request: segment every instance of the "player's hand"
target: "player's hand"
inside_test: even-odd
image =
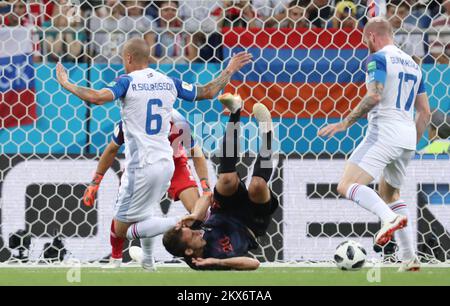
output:
[[[89,207],[93,207],[95,202],[97,191],[98,193],[99,185],[97,184],[93,184],[91,183],[87,188],[84,193],[83,198],[83,204]]]
[[[246,52],[240,52],[240,53],[233,55],[226,69],[227,70],[231,72],[232,74],[238,71],[244,66],[249,63],[250,63],[253,56],[250,54]]]
[[[318,136],[325,137],[331,137],[335,135],[336,133],[344,131],[347,129],[347,126],[344,121],[337,123],[328,125],[318,131]]]
[[[68,82],[68,77],[67,73],[64,68],[62,64],[59,61],[56,66],[56,74],[58,82],[64,87]]]
[[[191,214],[184,216],[178,223],[177,222],[176,229],[180,229],[184,227],[191,227],[198,219],[197,220],[197,215],[193,214]]]
[[[198,267],[204,267],[218,265],[219,263],[219,259],[213,258],[205,258],[207,259],[201,258],[193,258],[192,261],[193,264]]]
[[[104,175],[102,174],[96,173],[93,178],[93,179],[85,191],[83,197],[83,204],[89,207],[93,207],[95,202],[97,192],[98,192],[99,187]]]

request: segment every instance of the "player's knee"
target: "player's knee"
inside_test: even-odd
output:
[[[267,191],[268,187],[267,183],[266,182],[263,178],[258,177],[254,177],[253,176],[252,181],[248,189],[249,194],[250,198],[257,198],[259,197]]]
[[[223,174],[220,174],[219,179],[219,183],[225,188],[231,188],[236,186],[239,180],[236,174],[237,173],[227,173]]]

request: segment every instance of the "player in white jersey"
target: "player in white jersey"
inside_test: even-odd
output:
[[[364,40],[372,54],[368,59],[366,84],[368,92],[360,103],[342,122],[329,125],[319,131],[319,136],[332,136],[336,133],[345,130],[367,113],[369,125],[365,138],[352,154],[346,165],[343,176],[338,186],[338,193],[379,216],[383,224],[374,240],[378,245],[383,246],[390,241],[395,231],[403,263],[400,271],[414,271],[421,268],[415,254],[412,229],[408,225],[407,208],[405,202],[400,199],[400,189],[406,174],[406,168],[415,151],[417,142],[422,136],[430,120],[430,110],[421,70],[411,57],[395,46],[391,27],[388,21],[378,16],[368,21],[364,31]],[[380,176],[379,195],[367,185]],[[414,110],[416,110],[416,115],[414,120]]]
[[[129,238],[138,236],[131,231],[139,231],[139,235],[144,252],[144,268],[147,261],[152,266],[153,260],[151,252],[145,254],[145,250],[151,250],[154,222],[152,218],[152,209],[157,205],[168,188],[174,171],[173,152],[168,139],[173,105],[177,98],[189,101],[194,101],[214,98],[229,82],[233,74],[239,70],[251,60],[251,55],[245,52],[238,53],[231,58],[227,67],[218,78],[203,86],[195,86],[164,75],[148,67],[150,52],[150,47],[144,39],[135,38],[128,41],[123,47],[122,58],[125,67],[126,75],[121,76],[112,84],[106,88],[98,90],[78,86],[69,82],[67,74],[61,64],[57,64],[57,78],[61,85],[70,92],[87,102],[100,105],[121,98],[121,114],[125,139],[127,144],[125,152],[125,170],[122,176],[117,202],[115,206],[115,232],[118,238]]]
[[[200,179],[203,195],[211,194],[208,175],[207,162],[202,150],[192,135],[190,125],[186,118],[174,108],[172,113],[171,130],[169,140],[172,146],[174,152],[173,157],[175,168],[168,194],[169,198],[174,201],[181,201],[188,212],[192,212],[196,203],[200,196],[197,183],[188,164],[189,155],[191,156],[194,165],[195,171]],[[83,203],[89,207],[93,207],[101,182],[106,172],[113,164],[120,149],[125,143],[122,120],[116,124],[112,138],[99,160],[95,174],[91,182],[85,191],[83,198]],[[125,239],[117,237],[115,233],[114,218],[111,223],[110,240],[112,250],[110,262],[102,268],[118,268],[122,265],[123,250]],[[178,218],[153,218],[154,222],[154,236],[162,234],[171,227],[176,225]],[[133,248],[129,248],[130,255],[133,255]],[[139,234],[139,230],[133,232]],[[137,260],[140,264],[143,260]]]

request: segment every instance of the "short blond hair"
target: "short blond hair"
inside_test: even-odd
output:
[[[140,38],[133,38],[126,42],[123,49],[123,54],[128,53],[132,55],[133,60],[139,63],[144,63],[142,64],[148,63],[150,55],[150,47],[146,41],[144,39]]]
[[[374,17],[370,19],[367,23],[364,28],[364,32],[367,33],[373,33],[379,36],[387,36],[392,38],[393,36],[393,30],[392,26],[388,20],[386,18],[378,16],[379,17]]]

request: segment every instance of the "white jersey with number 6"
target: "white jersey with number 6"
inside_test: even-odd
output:
[[[115,99],[121,99],[121,115],[123,123],[124,138],[127,144],[125,151],[125,168],[141,168],[148,164],[154,164],[161,160],[172,160],[173,151],[168,139],[171,127],[170,123],[172,116],[173,105],[177,98],[181,98],[188,101],[194,101],[196,97],[196,88],[192,85],[183,82],[177,79],[169,77],[150,68],[148,68],[118,77],[114,82],[107,87],[113,92]]]
[[[368,115],[369,125],[367,137],[374,138],[397,147],[413,150],[416,148],[416,129],[414,119],[414,105],[417,95],[425,92],[423,76],[420,66],[416,64],[412,58],[407,54],[394,45],[388,45],[379,51],[371,55],[368,59],[366,80],[367,84],[374,82],[378,82],[384,85],[384,88],[380,103],[372,109]]]
[[[174,170],[173,151],[168,138],[171,126],[173,105],[177,97],[191,101],[196,99],[196,88],[179,80],[168,77],[152,69],[148,68],[121,76],[112,84],[108,86],[116,99],[121,98],[121,111],[124,140],[127,144],[125,151],[125,170],[122,176],[117,201],[114,208],[114,219],[126,223],[134,223],[150,218],[162,197],[169,187]]]

